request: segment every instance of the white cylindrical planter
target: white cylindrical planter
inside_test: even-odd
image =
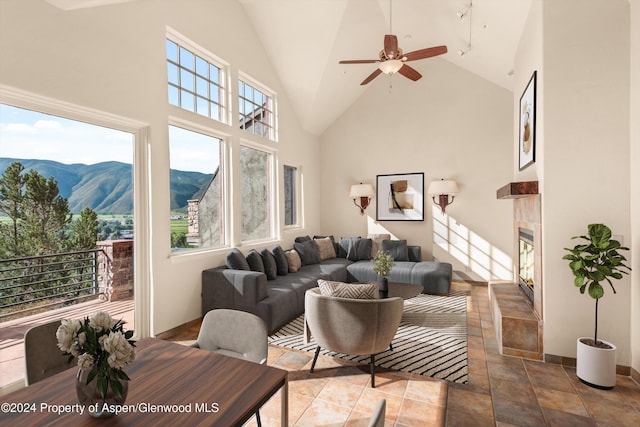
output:
[[[616,383],[616,345],[600,339],[603,343],[608,344],[611,348],[607,349],[589,346],[581,342],[582,339],[589,339],[591,338],[582,337],[577,339],[577,350],[576,373],[579,379],[584,383],[595,388],[610,389],[614,387]]]

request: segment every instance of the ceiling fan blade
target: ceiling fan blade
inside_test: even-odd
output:
[[[403,59],[406,58],[405,61],[409,61],[423,59],[447,53],[447,47],[443,45],[444,46],[438,46],[414,51],[407,53],[403,55]]]
[[[376,63],[380,61],[378,60],[343,60],[338,62],[340,63],[338,64],[361,64]]]
[[[366,85],[376,77],[382,73],[383,72],[379,69],[377,69],[367,77],[361,84],[362,85]]]
[[[396,35],[385,35],[384,42],[384,50],[385,54],[388,59],[395,59],[397,55],[398,51],[398,43]]]
[[[418,71],[411,67],[406,64],[402,64],[404,65],[398,70],[398,73],[408,78],[413,81],[415,81],[419,80],[422,76]]]

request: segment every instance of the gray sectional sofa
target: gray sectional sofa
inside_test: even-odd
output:
[[[317,279],[345,282],[370,282],[378,280],[373,271],[372,250],[366,239],[353,238],[349,241],[342,240],[338,243],[332,243],[335,249],[334,254],[325,255],[321,259],[308,257],[308,249],[321,240],[306,238],[297,239],[293,251],[300,250],[296,253],[286,252],[288,264],[294,271],[286,271],[282,263],[282,249],[276,246],[273,251],[263,250],[261,254],[253,250],[247,254],[247,264],[241,258],[245,255],[236,249],[232,250],[227,258],[227,265],[202,271],[202,316],[212,309],[225,308],[238,309],[256,314],[264,320],[269,331],[275,331],[304,312],[305,294],[308,289],[317,287]],[[393,251],[393,242],[390,253],[398,257],[391,271],[389,281],[394,282],[422,284],[425,293],[449,294],[453,266],[447,263],[421,261],[421,248],[417,246],[406,246],[406,255],[401,241],[395,241],[402,248],[399,253]],[[300,256],[302,265],[297,269],[290,257]],[[362,241],[354,253],[352,243]],[[279,261],[276,269],[272,256]]]

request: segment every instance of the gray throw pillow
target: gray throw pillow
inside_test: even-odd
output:
[[[371,258],[371,250],[372,240],[367,238],[365,239],[361,239],[353,240],[349,246],[346,258],[351,261],[370,260]]]
[[[229,253],[226,258],[226,264],[227,268],[237,270],[250,270],[250,267],[242,252],[238,248],[233,248]]]
[[[267,280],[274,280],[277,275],[277,267],[275,258],[271,252],[267,249],[262,249],[260,252],[262,259],[266,276],[267,276]]]
[[[294,249],[299,255],[303,266],[306,265],[317,264],[321,262],[319,251],[316,242],[313,240],[307,240],[300,243],[294,243]]]
[[[389,252],[390,256],[396,261],[409,261],[409,256],[407,244],[407,240],[383,240],[381,243],[381,250]]]
[[[262,272],[264,274],[265,270],[261,255],[255,249],[251,249],[247,255],[246,259],[251,271]]]
[[[308,235],[304,236],[300,236],[295,238],[294,243],[301,243],[307,241],[312,240],[310,236]]]
[[[281,246],[277,245],[272,250],[276,262],[277,272],[278,275],[287,275],[289,271],[289,267],[286,255],[284,251]]]
[[[361,239],[361,237],[357,236],[359,237],[341,238],[336,252],[337,253],[337,257],[343,258],[347,258],[350,246],[356,241]]]

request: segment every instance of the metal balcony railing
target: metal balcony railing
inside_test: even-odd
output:
[[[98,260],[101,249],[93,249],[81,251],[0,260],[0,322],[6,320],[27,315],[37,310],[48,309],[52,307],[60,307],[99,297],[98,275],[99,269]]]

